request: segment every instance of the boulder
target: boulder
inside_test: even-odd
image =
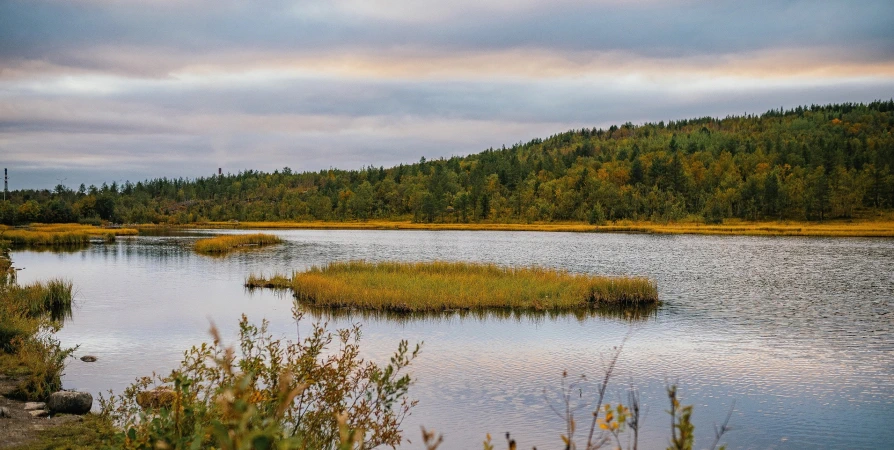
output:
[[[36,418],[40,418],[48,416],[48,412],[45,410],[32,410],[27,412],[33,417]]]
[[[0,407],[0,418],[6,418],[11,417],[11,415],[9,409],[6,407]]]
[[[93,362],[97,361],[97,357],[92,355],[86,355],[79,358],[84,362]]]
[[[47,402],[47,406],[50,412],[54,414],[60,413],[71,414],[85,414],[89,412],[93,403],[93,398],[90,393],[70,391],[59,391],[50,395]]]
[[[145,410],[165,407],[168,408],[173,405],[175,398],[175,392],[168,387],[163,386],[148,391],[144,391],[137,394],[136,399],[138,405]]]

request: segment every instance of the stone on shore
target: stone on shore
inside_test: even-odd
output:
[[[53,393],[49,397],[47,403],[48,410],[53,413],[77,414],[80,415],[89,413],[93,403],[93,398],[91,393],[71,391],[61,391]]]
[[[27,411],[39,410],[43,410],[46,409],[46,404],[43,402],[26,402],[23,408]]]

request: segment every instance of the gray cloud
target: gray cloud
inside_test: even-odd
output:
[[[273,51],[318,54],[330,52],[378,52],[402,48],[420,48],[434,53],[535,48],[557,51],[618,51],[632,56],[669,57],[724,54],[784,47],[829,47],[851,49],[867,58],[891,58],[894,54],[894,3],[887,1],[777,1],[755,5],[737,1],[620,3],[600,2],[530,2],[523,8],[500,8],[495,12],[475,6],[486,2],[459,3],[456,9],[443,9],[446,19],[401,17],[401,4],[391,7],[393,14],[373,15],[373,10],[355,12],[339,7],[339,2],[325,3],[263,1],[127,3],[30,0],[13,0],[0,4],[0,16],[5,24],[0,29],[0,55],[5,61],[48,60],[59,65],[102,70],[115,70],[89,50],[116,47],[136,49],[152,60],[161,55],[185,54],[199,56],[209,53],[239,51]]]
[[[0,164],[16,173],[16,187],[50,187],[63,178],[72,186],[115,180],[207,175],[221,167],[232,172],[244,169],[272,170],[286,166],[299,170],[389,165],[475,152],[575,128],[744,113],[814,103],[865,101],[890,97],[894,89],[894,6],[890,1],[781,1],[755,7],[732,1],[619,2],[571,0],[455,1],[337,0],[330,1],[144,0],[11,0],[0,2]]]

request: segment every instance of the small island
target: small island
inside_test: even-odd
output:
[[[510,268],[489,264],[461,262],[385,262],[349,261],[334,262],[299,273],[294,273],[291,278],[281,275],[268,277],[252,275],[246,280],[246,287],[291,289],[299,302],[318,307],[349,307],[361,309],[402,312],[412,312],[506,308],[522,310],[566,310],[611,306],[645,306],[658,304],[657,284],[648,278],[623,276],[613,277],[576,274],[565,271],[536,267]]]
[[[196,252],[206,254],[213,254],[220,255],[231,251],[252,248],[256,248],[281,243],[282,239],[274,235],[259,233],[254,234],[232,235],[226,235],[197,240],[194,247]]]

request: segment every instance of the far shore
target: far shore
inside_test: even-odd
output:
[[[175,226],[205,229],[314,229],[377,230],[451,230],[474,231],[527,231],[550,232],[609,232],[632,233],[773,236],[877,237],[894,237],[894,219],[885,218],[876,220],[868,219],[841,220],[818,222],[778,221],[752,222],[746,221],[726,221],[721,224],[709,224],[694,222],[661,223],[624,221],[611,222],[601,225],[593,225],[579,222],[562,223],[420,223],[409,221],[348,221],[344,222],[328,221],[292,222],[199,222]],[[167,225],[139,225],[148,228]]]

